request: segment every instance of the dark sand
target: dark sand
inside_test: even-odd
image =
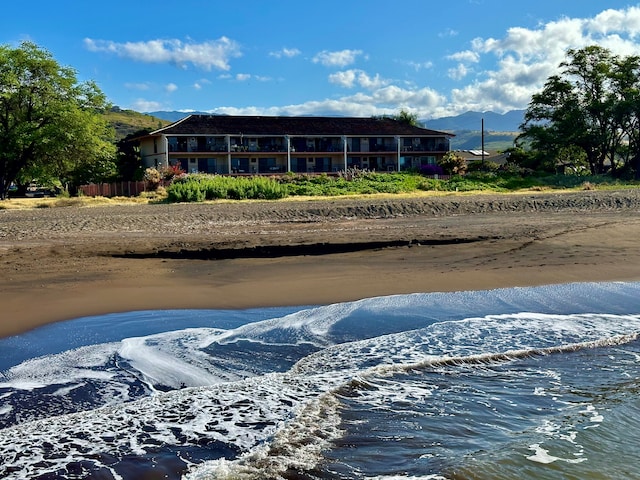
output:
[[[474,290],[573,282],[640,280],[640,193],[632,190],[610,192],[536,193],[517,195],[497,195],[271,202],[247,202],[183,205],[114,205],[99,207],[68,207],[0,210],[0,337],[15,334],[47,323],[96,314],[151,309],[196,308],[237,309],[268,306],[326,304],[382,295],[420,292]]]

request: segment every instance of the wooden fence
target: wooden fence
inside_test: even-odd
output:
[[[120,196],[127,197],[139,196],[142,192],[146,191],[146,182],[142,181],[122,181],[124,182],[107,183],[83,185],[79,188],[83,195],[93,197],[97,196],[110,197]]]

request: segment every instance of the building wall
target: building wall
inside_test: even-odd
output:
[[[144,167],[155,167],[159,168],[178,163],[188,172],[230,174],[262,174],[291,172],[306,173],[336,172],[348,168],[359,168],[387,172],[410,169],[417,169],[434,163],[447,152],[438,149],[442,145],[449,145],[447,138],[429,136],[419,137],[337,137],[291,137],[291,152],[286,151],[287,139],[283,136],[266,136],[200,135],[190,134],[168,136],[160,135],[142,139],[140,143],[141,156]]]
[[[148,137],[140,140],[140,152],[143,168],[148,168],[152,167],[156,168],[160,168],[168,166],[167,157],[165,150],[165,143],[163,137]]]

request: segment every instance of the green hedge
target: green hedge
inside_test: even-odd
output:
[[[281,177],[281,182],[286,184],[290,195],[307,196],[332,196],[366,194],[385,193],[398,193],[416,191],[422,177],[409,173],[381,173],[361,171],[355,173],[351,171],[349,175],[340,175],[336,177],[331,177],[327,175],[316,175],[312,176],[291,174]]]
[[[506,173],[484,172],[476,172],[463,176],[454,176],[447,180],[427,178],[417,173],[406,172],[390,173],[381,173],[353,170],[336,176],[295,174],[290,173],[276,177],[236,177],[200,174],[192,174],[176,178],[167,189],[169,202],[200,202],[205,200],[228,199],[280,199],[289,196],[336,196],[384,193],[392,194],[413,192],[419,190],[430,191],[459,192],[479,191],[502,192],[543,187],[552,189],[581,188],[587,182],[590,188],[614,188],[624,185],[608,176],[592,177],[560,175],[552,175],[543,177],[521,176]],[[633,182],[626,182],[627,186],[638,186]]]
[[[279,199],[287,196],[287,188],[271,178],[263,177],[229,177],[206,175],[189,175],[173,182],[167,189],[168,199],[172,202],[200,202],[205,200],[228,199],[242,200],[247,199]]]

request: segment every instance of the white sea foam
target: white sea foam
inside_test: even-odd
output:
[[[22,390],[31,390],[48,386],[53,383],[60,384],[79,382],[85,379],[98,379],[107,380],[114,376],[110,373],[94,369],[106,365],[113,356],[118,345],[113,343],[99,345],[83,347],[58,354],[29,360],[11,368],[4,375],[6,380],[0,383],[0,388],[10,388]]]
[[[587,458],[563,458],[551,455],[549,452],[538,444],[532,444],[529,448],[534,451],[534,454],[526,457],[528,460],[539,463],[544,464],[549,464],[558,461],[575,464],[580,463],[587,461]]]
[[[198,329],[154,335],[142,338],[130,338],[123,340],[117,352],[120,357],[127,360],[143,381],[151,386],[159,384],[176,388],[183,386],[198,386],[211,385],[221,381],[219,376],[209,371],[211,365],[207,356],[199,348],[203,340],[212,337],[211,332],[206,329]]]
[[[116,456],[152,453],[159,447],[213,441],[231,445],[244,453],[236,460],[207,463],[192,468],[188,478],[209,478],[213,472],[242,472],[260,479],[261,467],[276,472],[291,467],[310,468],[320,457],[322,448],[339,434],[341,395],[348,390],[368,389],[358,400],[380,407],[392,404],[428,403],[439,387],[428,382],[408,382],[399,386],[391,377],[467,365],[480,370],[487,364],[507,362],[530,355],[548,355],[574,345],[587,348],[632,338],[640,329],[640,315],[578,314],[525,313],[522,307],[550,304],[538,310],[548,312],[568,290],[539,289],[520,292],[508,291],[394,296],[311,309],[225,331],[218,329],[189,329],[93,346],[29,361],[10,369],[0,387],[19,391],[60,384],[53,392],[58,396],[70,395],[90,380],[101,381],[120,392],[121,401],[92,410],[27,422],[0,430],[0,475],[14,468],[13,479],[56,471],[73,458],[97,458],[106,451]],[[301,358],[287,372],[269,372],[270,361],[255,354],[247,356],[242,341],[268,346],[297,346],[312,343],[318,350]],[[120,380],[121,370],[152,385],[195,387],[161,393],[131,402],[123,393],[126,383]],[[631,297],[633,290],[613,284],[604,289],[608,299]],[[467,312],[471,303],[481,312],[500,312],[467,318],[457,312]],[[532,457],[537,461],[552,459],[541,446]],[[558,382],[552,369],[533,374]],[[487,398],[487,406],[500,400],[499,395]],[[588,412],[592,424],[597,412]],[[553,398],[548,386],[543,391]]]
[[[603,415],[599,413],[594,405],[587,405],[586,409],[580,412],[589,416],[589,420],[594,423],[601,423],[604,419]]]
[[[311,355],[300,361],[291,372],[298,374],[331,370],[342,372],[345,378],[352,378],[342,386],[365,390],[366,394],[359,398],[359,403],[368,403],[378,408],[386,408],[391,403],[414,404],[427,401],[437,387],[423,383],[400,385],[396,382],[387,382],[384,378],[387,374],[406,372],[434,365],[462,365],[466,363],[490,362],[535,354],[594,347],[606,344],[615,344],[637,338],[635,334],[620,334],[640,325],[638,317],[609,318],[609,327],[592,332],[583,325],[598,321],[592,315],[577,316],[569,320],[563,317],[557,317],[520,314],[501,318],[470,319],[463,322],[448,322],[447,327],[454,325],[456,341],[464,340],[462,349],[466,352],[472,344],[470,335],[477,335],[479,328],[469,328],[468,323],[482,321],[491,330],[504,330],[502,334],[515,332],[516,338],[520,328],[519,321],[530,318],[541,323],[553,323],[552,338],[561,343],[551,347],[548,339],[542,342],[537,338],[523,350],[511,350],[504,354],[483,353],[455,359],[430,355],[424,356],[423,345],[415,341],[417,332],[410,332],[413,343],[407,341],[406,333],[385,336],[331,347]],[[217,461],[194,467],[188,479],[227,478],[258,479],[266,474],[269,478],[279,478],[287,469],[296,467],[302,455],[294,449],[289,456],[267,455],[268,447],[263,445],[235,461]],[[575,345],[562,344],[562,331],[569,332],[571,339],[576,332],[593,340]],[[371,363],[371,354],[380,354],[379,364],[362,370],[363,365],[356,366],[347,360],[358,357],[362,360],[361,353],[365,353],[365,363]],[[554,461],[560,459],[546,455],[541,448],[532,459],[536,461]],[[429,338],[438,337],[438,325],[434,325],[436,331],[429,329]],[[401,354],[394,354],[391,344],[401,349]],[[416,363],[397,363],[417,360],[422,354],[422,359]],[[582,462],[585,458],[575,460],[561,459],[570,462]],[[450,348],[456,348],[457,342],[448,343]],[[485,351],[487,346],[482,343],[478,348]],[[528,336],[528,332],[523,328],[520,334]],[[510,324],[513,328],[505,327],[504,323]]]

